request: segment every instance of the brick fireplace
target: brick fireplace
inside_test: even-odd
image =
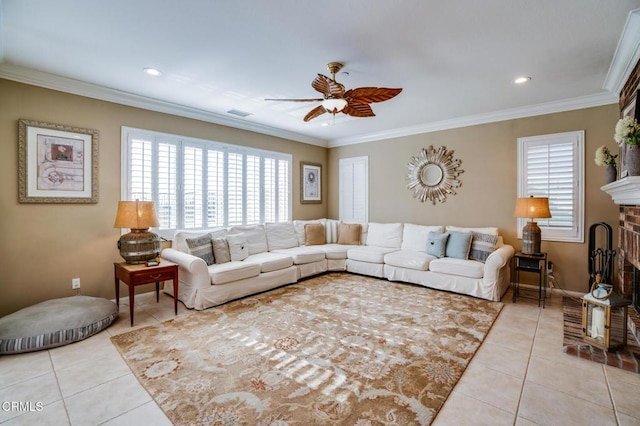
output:
[[[629,328],[640,342],[640,217],[640,176],[630,176],[602,187],[602,189],[610,195],[615,203],[619,205],[619,217],[617,258],[619,290],[624,297],[632,300],[634,306],[629,308]]]

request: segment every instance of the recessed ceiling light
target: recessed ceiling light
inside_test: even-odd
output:
[[[522,84],[530,81],[531,79],[531,77],[522,76],[515,79],[514,82],[517,84]]]
[[[160,76],[162,73],[158,69],[150,67],[147,67],[142,70],[147,74],[153,76]]]
[[[329,125],[329,123],[325,122],[321,123],[321,126],[326,127],[330,126]]]

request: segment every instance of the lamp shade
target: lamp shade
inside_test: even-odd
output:
[[[529,197],[521,197],[517,199],[514,215],[514,217],[525,218],[552,218],[547,197],[535,197],[531,196]]]
[[[115,228],[146,229],[159,226],[159,222],[155,210],[154,203],[149,201],[139,201],[119,201],[118,208],[114,225]]]
[[[327,111],[334,114],[343,110],[347,105],[347,100],[340,98],[328,98],[322,101],[322,105]]]

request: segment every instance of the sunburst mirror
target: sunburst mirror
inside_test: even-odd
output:
[[[461,160],[452,158],[454,151],[448,150],[444,145],[436,149],[430,145],[427,149],[423,148],[418,156],[412,156],[408,166],[407,180],[409,181],[407,188],[412,191],[414,198],[418,198],[422,202],[429,200],[435,205],[438,202],[445,202],[449,194],[456,195],[455,188],[461,187],[461,182],[457,177],[465,171],[459,168]]]

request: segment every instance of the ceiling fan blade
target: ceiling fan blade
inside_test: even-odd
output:
[[[350,103],[341,111],[344,113],[351,116],[356,117],[371,117],[375,116],[374,112],[368,104],[364,103]]]
[[[324,98],[314,99],[288,99],[274,98],[270,98],[268,99],[263,99],[266,101],[278,101],[297,102],[320,102],[324,100]]]
[[[327,112],[325,108],[321,105],[319,105],[319,106],[313,109],[304,117],[304,121],[307,122],[314,118],[315,118]]]
[[[360,87],[362,88],[351,89],[344,93],[344,97],[348,99],[350,103],[369,103],[386,101],[398,95],[402,90],[402,88],[389,88],[367,87]]]
[[[318,75],[311,84],[314,89],[319,92],[326,96],[331,96],[335,97],[342,98],[344,94],[344,86],[332,79],[321,74]]]

